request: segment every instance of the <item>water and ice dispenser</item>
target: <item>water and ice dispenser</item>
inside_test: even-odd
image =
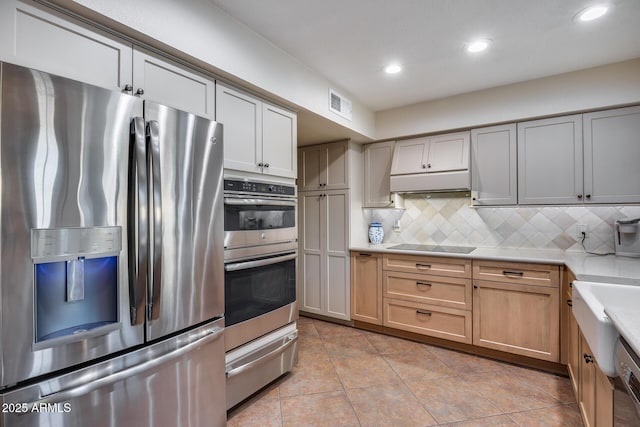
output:
[[[44,348],[110,332],[119,327],[119,316],[118,261],[121,245],[121,227],[96,227],[92,228],[32,229],[32,257],[34,264],[34,348]]]

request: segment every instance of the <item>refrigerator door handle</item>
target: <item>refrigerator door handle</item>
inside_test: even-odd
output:
[[[128,259],[130,267],[135,269],[135,274],[129,274],[129,292],[131,325],[144,324],[144,308],[148,269],[148,196],[145,127],[144,119],[140,117],[133,117],[131,124],[131,131],[132,143],[130,149],[130,163],[128,189]]]
[[[49,394],[43,395],[41,399],[27,404],[27,408],[39,407],[43,404],[52,404],[65,402],[71,399],[88,394],[95,390],[108,386],[151,370],[161,365],[186,354],[196,349],[201,346],[221,338],[223,335],[224,328],[216,326],[216,327],[202,331],[201,336],[194,341],[175,350],[132,367],[98,379],[92,380],[81,385]],[[30,413],[28,411],[18,414]]]
[[[152,253],[153,263],[151,267],[152,275],[150,294],[150,320],[155,320],[159,318],[160,312],[161,283],[162,273],[162,240],[163,236],[162,223],[161,179],[159,128],[157,121],[152,120],[148,122],[147,131],[149,143],[150,161],[150,171],[152,182],[152,245],[153,251]]]

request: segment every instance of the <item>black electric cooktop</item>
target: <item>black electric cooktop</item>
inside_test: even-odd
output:
[[[459,246],[426,245],[414,244],[401,244],[389,247],[388,249],[409,250],[415,251],[436,252],[449,253],[468,254],[475,250],[475,247]]]

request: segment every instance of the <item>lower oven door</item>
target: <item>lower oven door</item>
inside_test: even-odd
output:
[[[251,260],[225,264],[225,310],[226,326],[230,327],[296,303],[296,270],[297,254],[293,252],[271,256],[267,256]]]

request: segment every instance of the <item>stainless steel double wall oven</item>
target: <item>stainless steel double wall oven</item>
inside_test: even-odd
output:
[[[225,179],[224,215],[225,279],[225,336],[227,375],[227,408],[231,407],[292,368],[297,356],[297,331],[295,323],[297,316],[296,286],[297,246],[297,206],[295,186],[238,179]]]

